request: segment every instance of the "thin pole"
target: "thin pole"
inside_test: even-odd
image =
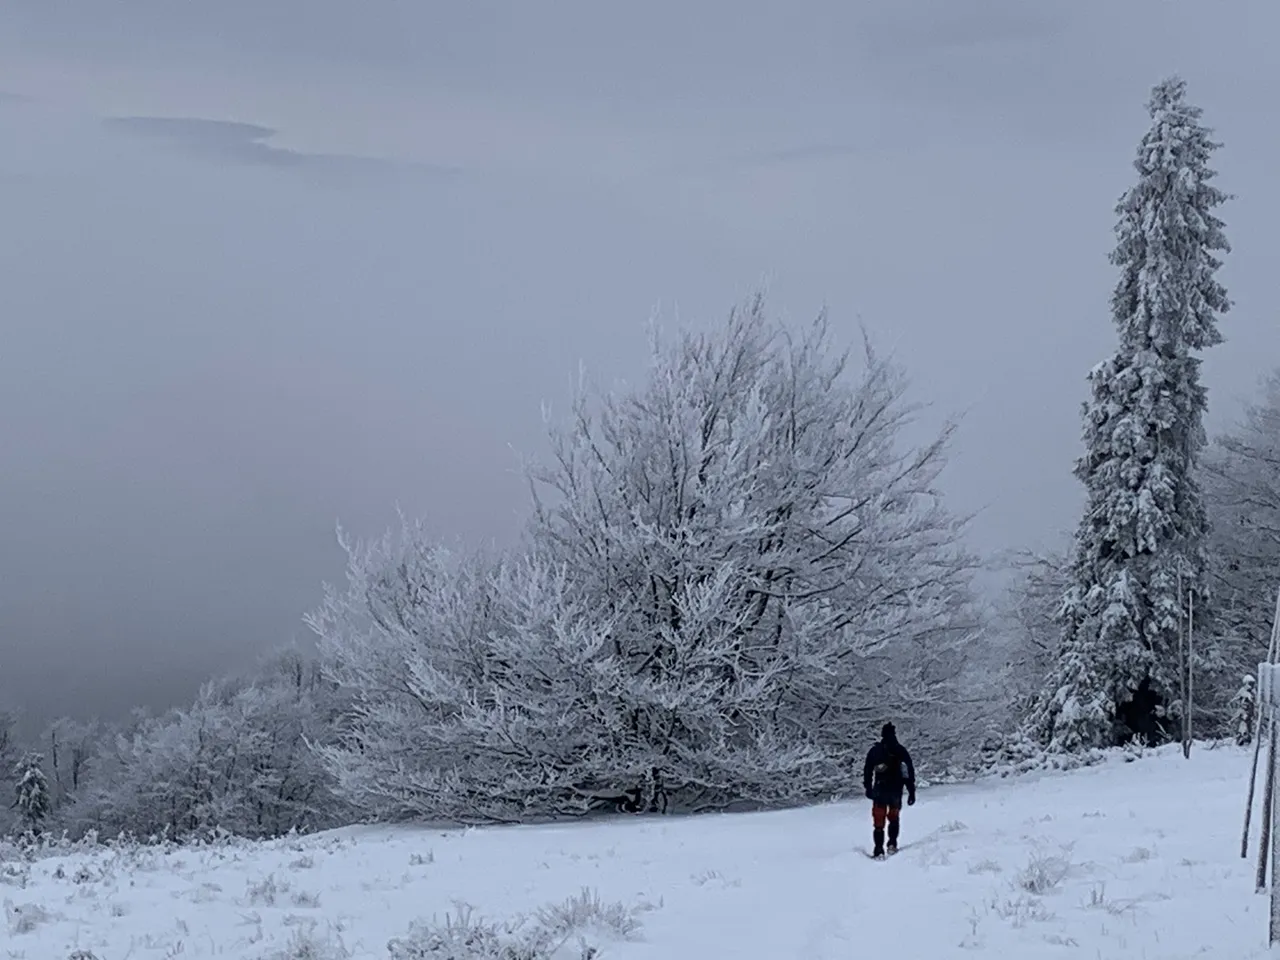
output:
[[[1187,723],[1188,701],[1187,677],[1186,635],[1184,596],[1184,588],[1185,566],[1180,563],[1177,582],[1177,602],[1179,613],[1178,655],[1179,665],[1179,692],[1181,701],[1180,720],[1182,746],[1185,758],[1187,751]]]
[[[1187,635],[1187,702],[1186,707],[1184,757],[1189,759],[1192,747],[1193,735],[1194,654],[1194,588],[1188,590]]]

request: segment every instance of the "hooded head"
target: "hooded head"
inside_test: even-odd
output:
[[[888,722],[882,727],[881,734],[882,740],[887,743],[892,743],[896,742],[896,730],[893,722]]]

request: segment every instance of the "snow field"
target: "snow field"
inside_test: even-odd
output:
[[[1253,894],[1253,862],[1237,855],[1249,753],[1232,747],[1198,748],[1188,762],[1176,749],[1072,772],[920,790],[920,803],[904,811],[903,850],[883,863],[870,861],[870,816],[865,801],[775,813],[446,831],[415,827],[361,827],[257,844],[235,843],[187,849],[123,847],[0,862],[7,925],[0,932],[2,960],[168,960],[228,956],[247,960],[506,959],[735,960],[850,957],[1086,957],[1091,960],[1265,957],[1267,899]],[[443,925],[448,914],[456,940],[472,941],[465,950],[432,940],[414,921]],[[487,920],[501,925],[524,919],[515,932],[491,938],[489,953],[477,933]],[[529,949],[504,954],[493,944],[504,938]],[[457,935],[456,923],[471,908],[470,934]]]

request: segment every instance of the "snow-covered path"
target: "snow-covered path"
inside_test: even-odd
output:
[[[491,919],[512,918],[591,887],[605,900],[642,906],[640,935],[628,942],[603,941],[603,958],[669,960],[963,956],[1123,958],[1262,957],[1267,900],[1252,893],[1252,864],[1237,855],[1248,754],[1232,748],[1196,751],[1188,763],[1177,752],[1065,774],[926,790],[904,816],[904,850],[887,863],[869,861],[870,819],[866,803],[840,804],[782,813],[443,832],[411,828],[357,828],[296,840],[194,851],[73,854],[0,870],[11,925],[0,933],[0,959],[63,960],[77,947],[102,960],[214,957],[272,958],[300,928],[340,941],[353,958],[385,958],[387,940],[404,935],[411,920],[442,916],[461,900]]]
[[[1173,751],[1132,764],[1118,763],[1068,774],[923,791],[920,804],[904,812],[904,850],[891,861],[876,864],[865,857],[870,844],[870,817],[862,804],[741,818],[722,818],[710,825],[685,824],[665,842],[694,862],[712,862],[731,886],[678,901],[645,922],[653,955],[637,944],[618,956],[690,958],[719,955],[744,957],[969,956],[975,953],[1024,958],[1061,957],[1065,948],[1086,948],[1085,957],[1243,957],[1264,955],[1266,900],[1253,894],[1253,864],[1237,857],[1248,755],[1236,750],[1197,751],[1188,763]]]

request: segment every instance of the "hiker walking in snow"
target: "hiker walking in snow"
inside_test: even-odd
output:
[[[881,740],[872,746],[868,753],[864,767],[864,786],[867,798],[872,801],[874,850],[873,858],[885,857],[885,826],[888,825],[888,854],[896,853],[898,846],[901,807],[905,789],[908,806],[915,803],[916,786],[913,762],[908,751],[897,739],[894,725],[890,722],[884,725],[881,732]]]

